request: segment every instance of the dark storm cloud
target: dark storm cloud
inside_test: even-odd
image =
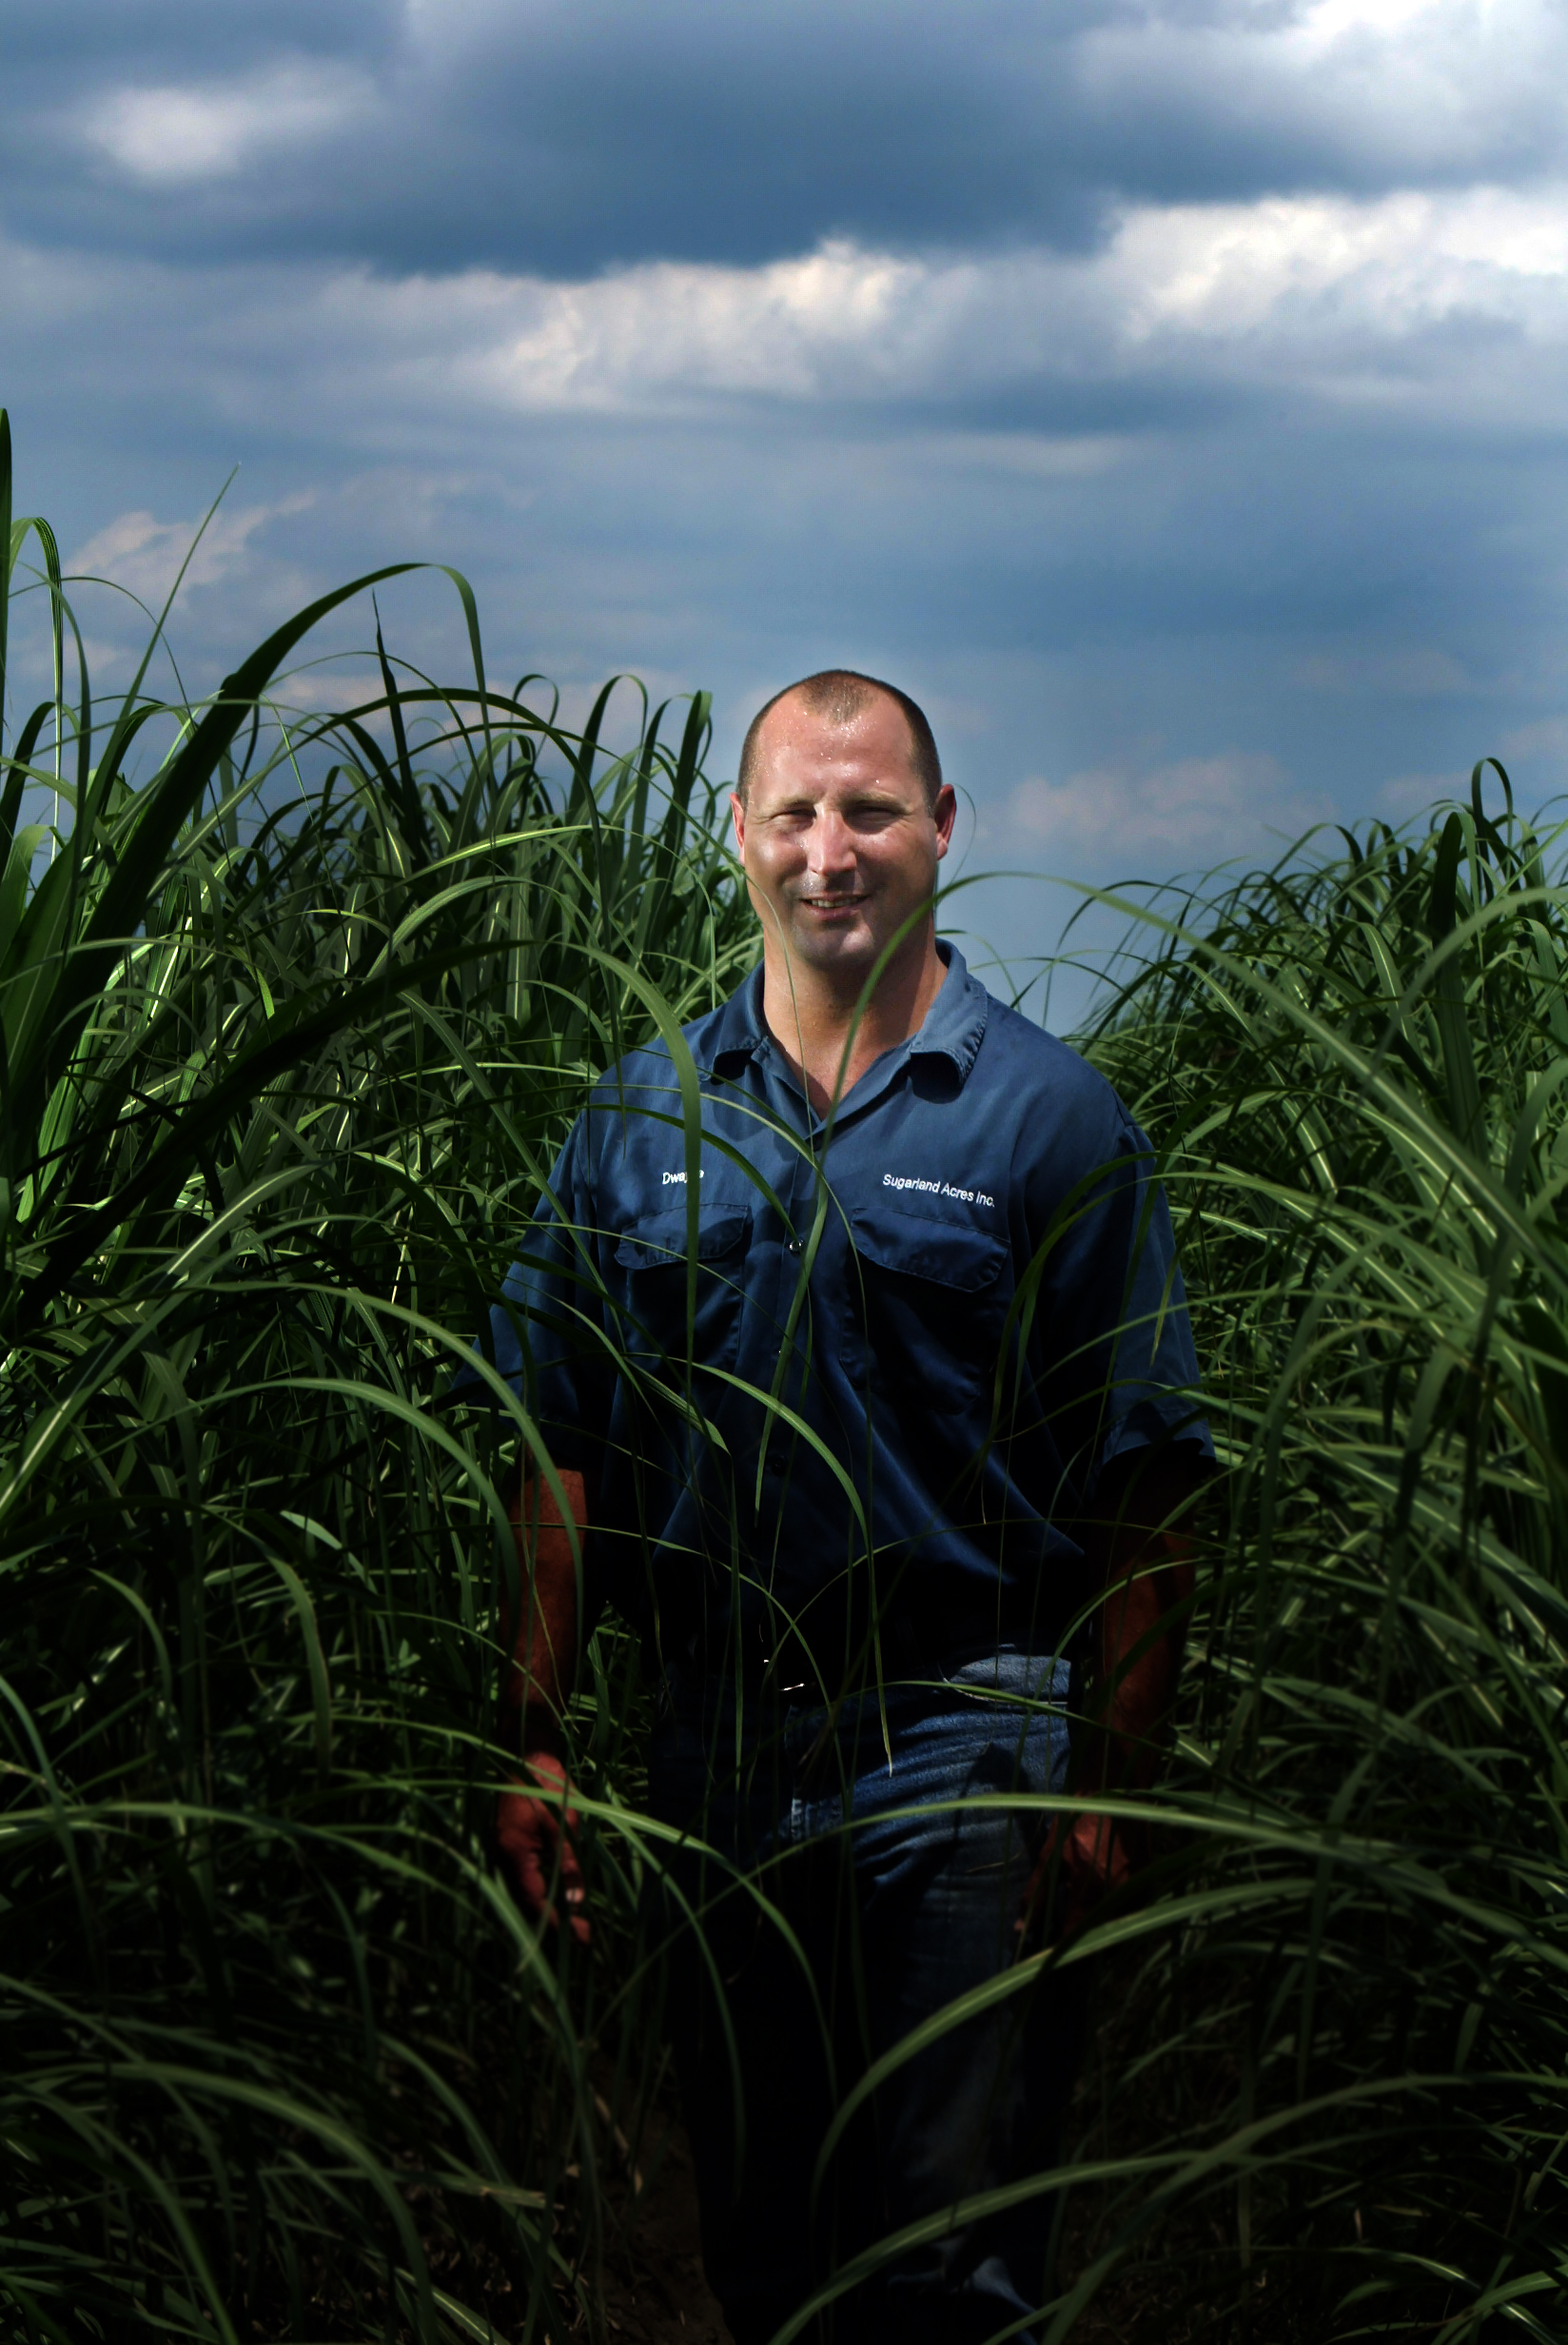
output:
[[[391,0],[226,0],[222,8],[183,0],[86,0],[64,10],[53,0],[8,0],[1,44],[10,70],[38,73],[44,93],[66,78],[81,88],[113,83],[128,74],[204,75],[244,68],[291,52],[373,57],[390,52],[404,20],[404,10]]]
[[[195,5],[100,0],[67,12],[12,0],[1,37],[11,125],[0,182],[10,231],[59,245],[209,258],[359,258],[392,273],[481,266],[569,276],[659,255],[754,264],[841,236],[890,249],[1043,242],[1067,249],[1091,243],[1116,202],[1240,199],[1266,191],[1519,179],[1561,152],[1562,33],[1548,15],[1523,44],[1313,30],[1303,9],[1251,6],[1042,6],[1026,0],[912,10],[906,0],[529,0],[527,5]]]
[[[979,809],[982,861],[1119,876],[1130,852],[1156,876],[1338,812],[1411,811],[1500,742],[1527,801],[1568,774],[1568,482],[1561,387],[1568,357],[1568,20],[1558,0],[1274,0],[917,7],[909,0],[8,0],[0,10],[9,139],[0,147],[0,391],[16,429],[22,506],[49,513],[70,553],[157,601],[232,463],[244,464],[177,606],[174,640],[198,690],[313,594],[385,560],[455,561],[476,581],[496,672],[539,667],[580,708],[605,673],[634,668],[658,692],[715,688],[721,772],[753,708],[786,677],[838,660],[901,678],[932,708],[951,767]],[[434,574],[387,590],[389,632],[432,669],[461,673],[467,644],[456,600]],[[102,676],[124,681],[145,622],[95,586],[80,610]]]

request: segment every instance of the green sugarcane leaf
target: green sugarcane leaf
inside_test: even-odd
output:
[[[1456,1135],[1465,1148],[1480,1147],[1481,1136],[1481,1095],[1468,1019],[1461,962],[1457,951],[1443,955],[1438,967],[1433,996],[1446,1075],[1450,1114]],[[1458,872],[1465,842],[1462,818],[1455,813],[1445,822],[1435,863],[1428,921],[1434,945],[1440,948],[1453,936],[1457,921]]]

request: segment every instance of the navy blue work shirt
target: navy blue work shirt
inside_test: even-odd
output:
[[[1154,1441],[1184,1441],[1211,1457],[1170,1217],[1145,1139],[1107,1083],[1070,1049],[993,998],[945,941],[946,977],[918,1033],[873,1062],[827,1119],[813,1113],[765,1024],[759,968],[724,1005],[683,1029],[687,1065],[661,1041],[632,1053],[598,1083],[563,1151],[492,1316],[486,1349],[531,1413],[556,1465],[585,1475],[594,1603],[607,1596],[667,1654],[783,1618],[808,1637],[871,1589],[903,1591],[928,1622],[1028,1607],[1042,1650],[1083,1601],[1083,1520],[1108,1459]]]

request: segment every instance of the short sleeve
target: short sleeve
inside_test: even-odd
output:
[[[590,1472],[600,1458],[613,1400],[614,1371],[604,1339],[603,1295],[598,1267],[586,1117],[578,1121],[559,1157],[474,1350],[491,1360],[539,1427],[556,1467]]]
[[[1033,1344],[1036,1378],[1058,1455],[1079,1497],[1088,1504],[1107,1461],[1127,1451],[1163,1442],[1186,1442],[1205,1460],[1214,1456],[1199,1391],[1199,1370],[1167,1199],[1156,1176],[1153,1147],[1107,1088],[1103,1112],[1089,1116],[1073,1152],[1075,1177],[1063,1187],[1059,1177],[1033,1199],[1038,1220],[1035,1243],[1044,1249]]]

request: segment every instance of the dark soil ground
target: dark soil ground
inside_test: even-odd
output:
[[[604,2307],[609,2334],[630,2345],[730,2345],[730,2335],[702,2274],[696,2196],[690,2154],[683,2132],[672,2120],[662,2138],[655,2139],[649,2182],[638,2202],[635,2226],[605,2256]]]
[[[1144,2239],[1082,2313],[1072,2332],[1073,2345],[1195,2345],[1223,2337],[1228,2345],[1295,2345],[1310,2329],[1289,2281],[1277,2270],[1272,2288],[1262,2271],[1238,2301],[1233,2202],[1227,2198],[1190,2209]],[[649,2181],[628,2231],[605,2255],[604,2297],[611,2336],[637,2345],[729,2345],[729,2333],[702,2276],[695,2183],[686,2139],[673,2118],[663,2117],[650,2129]],[[1142,2097],[1105,2132],[1107,2076],[1122,2070],[1147,2020],[1127,1994],[1132,1971],[1109,1966],[1095,1986],[1096,2016],[1075,2095],[1068,2134],[1095,2155],[1145,2147],[1132,2134],[1159,2135],[1181,2123],[1182,2112]],[[1056,2283],[1068,2286],[1106,2250],[1115,2225],[1110,2196],[1088,2186],[1073,2194],[1067,2212]]]
[[[644,2196],[632,2240],[606,2256],[604,2302],[609,2333],[632,2345],[730,2345],[730,2334],[702,2275],[695,2182],[684,2138],[676,2127],[661,2169]],[[1187,2289],[1179,2271],[1153,2265],[1132,2268],[1117,2276],[1082,2315],[1072,2334],[1075,2345],[1139,2345],[1158,2337],[1159,2345],[1187,2345],[1209,2326],[1201,2312],[1180,2303]],[[1070,2215],[1063,2261],[1065,2276],[1082,2270],[1094,2255],[1097,2208],[1086,2197]],[[1289,2323],[1256,2335],[1282,2341],[1292,2334]]]
[[[611,2259],[605,2275],[604,2299],[609,2334],[632,2345],[730,2345],[730,2334],[701,2273],[695,2189],[684,2141],[677,2134],[663,2172],[649,2189],[632,2247]],[[1189,2273],[1163,2260],[1133,2264],[1113,2277],[1085,2311],[1072,2331],[1073,2345],[1189,2345],[1216,2334],[1211,2315],[1191,2300]],[[1229,2335],[1248,2335],[1261,2345],[1287,2345],[1299,2333],[1290,2304],[1261,2282],[1247,2331],[1228,2331]],[[1068,2220],[1063,2278],[1079,2273],[1092,2257],[1095,2211],[1086,2200]]]
[[[730,2345],[730,2334],[702,2275],[695,2182],[684,2136],[675,2127],[660,2170],[643,2197],[631,2242],[618,2244],[605,2258],[604,2304],[609,2334],[630,2345]],[[1202,2314],[1180,2304],[1187,2286],[1179,2271],[1161,2265],[1134,2266],[1116,2276],[1081,2316],[1073,2332],[1074,2345],[1132,2345],[1158,2338],[1160,2345],[1187,2345],[1208,2326]],[[1096,2204],[1087,2196],[1070,2214],[1063,2259],[1065,2276],[1077,2273],[1093,2257],[1098,2228]],[[1291,2335],[1289,2324],[1256,2335],[1280,2341]]]
[[[637,2186],[624,2136],[613,2128],[614,2156],[600,2171],[606,2224],[598,2268],[586,2290],[558,2295],[557,2309],[573,2338],[602,2345],[731,2345],[730,2335],[702,2273],[696,2185],[689,2147],[672,2105],[661,2094],[637,2131]],[[1281,2265],[1245,2277],[1237,2270],[1234,2195],[1222,2193],[1174,2213],[1163,2226],[1139,2237],[1074,2324],[1071,2345],[1302,2345],[1315,2325],[1294,2280]],[[1137,2152],[1202,2129],[1214,2114],[1202,2103],[1229,2090],[1221,2060],[1205,2063],[1199,2099],[1142,2071],[1136,2092],[1115,2089],[1138,2067],[1134,2054],[1151,2026],[1127,1966],[1109,1965],[1095,1984],[1095,2012],[1068,2125],[1068,2140],[1090,2159]],[[471,2236],[462,2247],[426,2191],[414,2191],[436,2284],[489,2319],[498,2341],[514,2339],[525,2325],[526,2275]],[[1105,2185],[1084,2184],[1068,2200],[1057,2273],[1057,2287],[1068,2288],[1106,2253],[1127,2215],[1126,2202]],[[256,2337],[364,2340],[365,2336],[412,2337],[403,2320],[362,2300],[352,2306],[326,2288],[314,2295],[312,2330],[269,2324],[262,2307],[249,2334]],[[571,2237],[571,2213],[562,2207],[561,2245]],[[597,2295],[601,2322],[593,2320],[583,2297]],[[594,2097],[608,2123],[609,2107],[598,2091]]]

